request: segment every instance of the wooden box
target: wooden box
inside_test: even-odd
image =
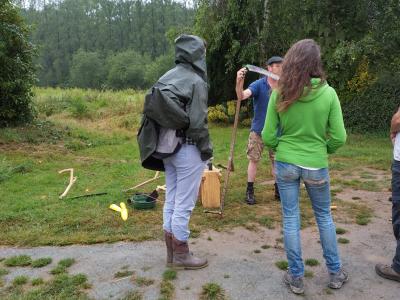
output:
[[[221,176],[221,172],[219,169],[213,168],[213,170],[207,170],[209,169],[204,170],[204,171],[200,188],[200,197],[202,204],[204,208],[219,208],[221,199],[221,184],[220,180]]]

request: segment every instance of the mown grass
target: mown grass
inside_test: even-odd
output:
[[[0,299],[9,300],[19,299],[20,300],[37,300],[48,299],[71,300],[84,300],[89,299],[84,290],[88,285],[86,276],[82,274],[72,275],[62,274],[56,276],[47,282],[36,282],[37,283],[32,289],[25,289],[21,286],[28,282],[28,278],[23,276],[17,277],[14,280],[13,285],[2,290],[0,290]]]
[[[136,211],[129,207],[129,216],[126,222],[108,208],[110,204],[126,201],[130,194],[121,191],[154,176],[154,172],[141,168],[136,137],[144,93],[132,91],[112,92],[85,91],[77,89],[35,89],[39,118],[34,124],[24,127],[0,129],[0,170],[5,170],[0,181],[0,225],[4,229],[0,233],[1,244],[23,246],[85,244],[121,241],[139,241],[162,238],[162,203],[157,203],[155,210]],[[273,185],[260,183],[272,179],[269,162],[266,155],[261,162],[255,187],[257,206],[243,205],[246,184],[247,170],[246,148],[248,133],[248,128],[239,128],[234,158],[236,170],[231,174],[223,219],[211,214],[204,214],[200,203],[196,206],[191,221],[192,237],[199,236],[203,231],[211,229],[220,231],[226,228],[251,224],[273,228],[281,221],[280,203],[273,198]],[[350,134],[346,145],[330,158],[333,179],[341,179],[340,172],[352,172],[361,166],[388,171],[391,160],[391,145],[386,137],[374,135],[356,135]],[[227,164],[232,127],[211,125],[210,130],[214,145],[214,163]],[[301,192],[302,228],[315,224],[310,202],[303,187]],[[68,175],[56,173],[60,170],[73,167],[75,171],[76,182],[64,200],[58,198],[68,184]],[[343,201],[344,210],[332,213],[340,215],[344,211],[350,218],[363,209],[362,203],[351,206]],[[151,192],[157,185],[164,184],[164,177],[138,190],[142,192]],[[88,198],[68,199],[72,196],[106,191],[107,195]],[[361,180],[347,185],[354,188],[366,188]]]

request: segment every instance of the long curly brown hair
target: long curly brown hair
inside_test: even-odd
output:
[[[320,47],[313,39],[304,39],[297,42],[289,49],[284,58],[282,69],[282,74],[278,83],[279,98],[278,103],[278,110],[279,112],[287,110],[290,106],[301,97],[307,95],[311,89],[311,78],[320,78],[321,80],[320,85],[324,84],[326,80],[326,76],[323,69],[321,58]],[[304,90],[305,86],[308,89]]]

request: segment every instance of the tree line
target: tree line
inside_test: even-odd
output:
[[[145,88],[160,74],[173,65],[172,43],[175,36],[193,24],[194,9],[183,2],[176,2],[169,0],[154,0],[150,1],[136,0],[66,0],[60,1],[34,0],[30,1],[18,1],[22,8],[21,13],[32,29],[31,42],[37,46],[38,85],[45,86],[73,86],[93,88]]]

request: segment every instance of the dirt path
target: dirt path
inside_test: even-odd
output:
[[[254,232],[243,228],[237,228],[229,232],[213,232],[203,233],[200,238],[193,239],[192,250],[201,255],[207,255],[210,267],[195,271],[178,271],[178,278],[174,280],[175,290],[175,299],[198,299],[203,284],[214,281],[224,288],[229,299],[297,299],[282,283],[283,272],[274,265],[276,261],[286,259],[281,242],[277,242],[281,236],[281,228],[272,230],[261,228]],[[362,201],[374,209],[374,216],[367,226],[340,223],[336,225],[349,231],[343,236],[350,240],[350,244],[339,244],[344,266],[350,273],[350,280],[340,291],[332,291],[326,288],[328,278],[323,262],[322,254],[316,227],[308,228],[302,231],[303,258],[317,258],[321,262],[321,266],[305,268],[314,272],[314,278],[306,278],[306,290],[305,299],[369,299],[399,299],[400,283],[382,279],[375,274],[374,265],[378,262],[390,262],[394,252],[395,244],[390,221],[391,203],[387,201],[389,193],[345,190],[336,196],[345,201]],[[70,268],[70,274],[83,273],[87,275],[92,286],[88,295],[96,299],[119,299],[132,290],[140,290],[146,299],[159,299],[159,289],[165,261],[164,243],[160,241],[151,242],[104,244],[85,246],[78,245],[63,247],[13,248],[0,247],[0,258],[20,254],[27,254],[33,258],[52,257],[54,263],[42,269],[22,268],[10,268],[11,272],[3,278],[9,283],[16,275],[49,278],[49,270],[53,268],[59,259],[72,257],[78,262]],[[137,275],[156,280],[154,284],[148,287],[139,287],[128,278],[115,280],[113,275],[124,266],[129,266],[127,270],[134,270]],[[261,249],[262,245],[270,245],[270,249]],[[256,248],[262,252],[255,253]]]

